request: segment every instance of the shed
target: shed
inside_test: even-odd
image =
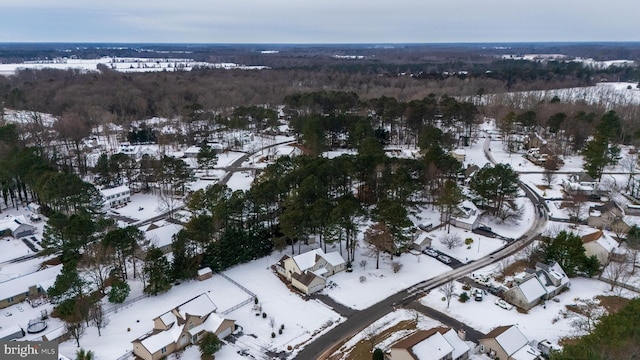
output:
[[[27,209],[31,212],[35,214],[40,214],[41,209],[41,205],[32,202],[27,205]]]
[[[196,279],[200,281],[202,281],[211,278],[213,274],[212,269],[208,267],[206,267],[198,270]]]
[[[428,236],[426,232],[422,232],[416,239],[413,243],[413,248],[419,251],[424,251],[426,248],[431,247],[432,243],[432,238]]]

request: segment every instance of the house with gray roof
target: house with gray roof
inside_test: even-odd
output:
[[[525,272],[518,275],[514,278],[515,284],[511,288],[504,292],[504,300],[526,311],[543,302],[552,298],[561,292],[569,288],[570,284],[569,278],[557,262],[550,264],[537,263],[535,269],[527,269]]]

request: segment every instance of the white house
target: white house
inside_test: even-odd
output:
[[[617,241],[601,230],[596,231],[596,232],[582,236],[583,247],[585,248],[585,253],[588,257],[595,255],[601,265],[605,265],[609,262],[611,254],[619,245]]]
[[[325,253],[320,247],[292,257],[288,255],[283,256],[278,263],[274,265],[275,270],[295,287],[307,295],[322,290],[326,284],[325,278],[338,272],[346,270],[346,262],[338,252]]]
[[[130,200],[131,192],[128,186],[123,185],[113,188],[105,189],[101,189],[100,192],[102,194],[104,201],[104,207],[107,209],[111,208],[115,208],[126,205]]]
[[[456,207],[453,212],[450,216],[449,221],[451,225],[462,229],[469,230],[473,230],[479,226],[479,220],[480,212],[473,202],[469,200],[465,200]],[[446,214],[442,212],[441,219],[443,223],[447,222]]]
[[[28,223],[24,215],[14,216],[10,214],[0,220],[0,233],[10,233],[14,238],[18,238],[34,234],[36,230],[36,228]]]

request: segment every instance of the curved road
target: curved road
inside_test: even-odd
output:
[[[394,294],[364,310],[353,313],[346,320],[305,346],[294,358],[299,360],[316,359],[325,359],[337,350],[347,340],[363,330],[373,322],[400,306],[419,307],[412,304],[427,292],[455,279],[505,258],[517,252],[535,240],[544,229],[548,218],[545,202],[538,197],[526,184],[519,182],[521,188],[536,207],[539,216],[534,218],[533,223],[525,235],[503,248],[487,256],[465,265],[419,283],[407,289]],[[484,153],[491,163],[496,164],[490,153],[489,146],[490,139],[486,139],[484,146]]]

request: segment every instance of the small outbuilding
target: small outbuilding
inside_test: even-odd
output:
[[[197,273],[196,279],[200,281],[202,281],[211,278],[213,275],[212,269],[208,267],[204,267],[206,268],[199,269]]]
[[[416,239],[413,243],[413,247],[414,249],[419,251],[423,251],[427,248],[431,247],[433,241],[431,237],[428,236],[426,232],[422,232]]]

